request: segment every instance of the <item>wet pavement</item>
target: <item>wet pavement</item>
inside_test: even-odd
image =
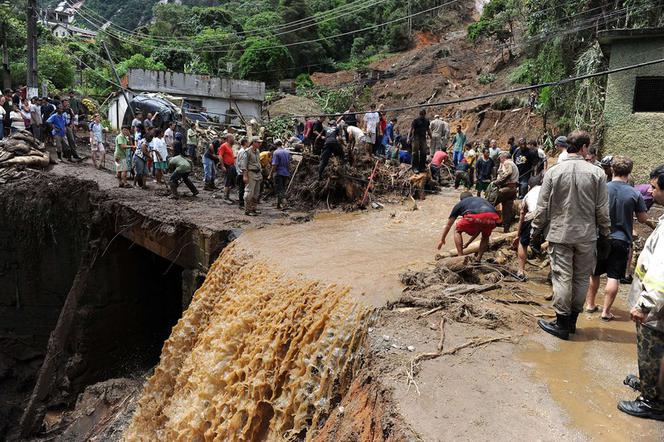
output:
[[[517,358],[532,368],[531,374],[534,379],[545,383],[551,396],[569,414],[571,426],[580,430],[594,440],[617,441],[635,440],[644,441],[664,441],[664,423],[635,418],[620,412],[616,407],[618,400],[633,400],[638,394],[621,382],[628,373],[638,374],[636,354],[636,338],[634,325],[629,319],[629,314],[624,300],[628,286],[622,285],[614,310],[617,319],[610,322],[601,321],[599,313],[591,314],[584,313],[580,316],[576,335],[566,343],[537,330],[525,344]]]

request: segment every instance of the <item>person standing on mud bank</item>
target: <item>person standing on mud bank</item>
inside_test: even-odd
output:
[[[101,169],[105,167],[105,149],[103,141],[103,132],[107,132],[107,129],[102,126],[100,114],[96,113],[93,117],[93,121],[91,122],[89,127],[90,135],[90,143],[91,155],[94,167]]]
[[[582,310],[588,289],[590,276],[595,266],[596,259],[605,260],[611,251],[609,205],[605,174],[598,168],[586,162],[584,158],[590,144],[590,135],[586,132],[577,130],[568,135],[568,159],[551,167],[545,174],[532,225],[531,245],[539,249],[545,238],[549,243],[549,249],[554,297],[553,306],[556,312],[556,319],[552,321],[539,320],[538,324],[544,331],[566,341],[571,333],[575,333],[578,316]]]
[[[168,151],[166,143],[162,137],[163,133],[161,129],[156,128],[153,135],[153,139],[150,145],[150,150],[153,158],[153,166],[155,170],[156,182],[158,184],[164,184],[163,175],[168,168]]]
[[[240,208],[244,208],[244,200],[245,184],[243,178],[243,171],[241,165],[245,159],[246,153],[248,146],[248,141],[246,137],[242,137],[240,140],[240,148],[237,153],[236,158],[235,166],[238,177],[237,181],[238,187],[238,200]]]
[[[370,154],[376,154],[375,146],[377,139],[378,126],[380,122],[380,116],[376,109],[376,103],[371,103],[370,107],[370,111],[365,114],[363,118],[364,126],[364,132],[366,136],[366,142],[370,149]]]
[[[322,151],[325,140],[325,132],[323,124],[326,118],[325,116],[320,116],[313,124],[310,134],[312,153],[315,155],[320,155]]]
[[[127,173],[129,169],[129,166],[127,162],[127,152],[130,148],[129,140],[130,130],[129,126],[122,126],[121,133],[116,136],[115,145],[114,158],[118,183],[120,188],[127,188],[131,187],[127,182]]]
[[[664,386],[662,381],[664,361],[664,264],[664,216],[659,218],[657,227],[647,240],[637,262],[633,282],[628,298],[631,318],[636,324],[639,377],[629,374],[623,383],[640,392],[640,396],[632,401],[621,401],[617,404],[619,410],[633,416],[664,421]],[[654,201],[664,206],[664,164],[654,169],[650,175]]]
[[[455,135],[452,142],[453,150],[453,163],[455,167],[456,167],[463,157],[463,150],[466,143],[466,135],[463,133],[461,125],[457,125]]]
[[[64,141],[66,134],[66,118],[62,106],[58,106],[58,107],[55,113],[51,114],[47,121],[51,128],[51,131],[56,149],[58,160],[62,161]]]
[[[492,174],[494,169],[494,165],[493,161],[490,157],[490,149],[485,147],[482,151],[482,156],[477,159],[475,171],[476,171],[476,189],[478,197],[487,189],[492,179]]]
[[[245,186],[245,192],[244,196],[245,204],[245,215],[251,216],[255,216],[261,213],[257,209],[257,203],[260,192],[260,185],[263,178],[261,171],[260,156],[259,148],[263,141],[258,137],[252,137],[250,146],[243,155],[240,165],[243,175],[243,179]]]
[[[534,216],[543,178],[542,174],[532,177],[529,181],[529,190],[522,202],[518,228],[517,227],[518,235],[517,239],[518,243],[517,249],[518,269],[515,279],[526,282],[527,278],[525,271],[525,267],[527,259],[527,249],[530,244],[531,233],[532,229],[532,220]]]
[[[343,142],[343,137],[342,132],[332,120],[331,125],[327,130],[324,147],[318,171],[318,180],[323,181],[323,173],[329,162],[330,157],[333,155],[339,158],[341,163],[343,164],[345,160],[342,146]]]
[[[496,205],[501,204],[501,212],[503,229],[504,233],[508,233],[514,216],[513,211],[514,200],[516,200],[519,175],[518,169],[512,160],[508,151],[502,151],[498,156],[500,164],[497,174],[497,179],[492,183],[497,190],[495,200],[489,199]]]
[[[426,162],[428,153],[427,138],[431,139],[432,135],[430,128],[430,123],[426,116],[426,110],[422,108],[419,112],[419,117],[412,121],[410,130],[407,138],[412,142],[412,165],[414,173],[419,173],[426,170]]]
[[[133,158],[133,162],[135,170],[135,184],[137,183],[143,190],[147,189],[146,180],[146,176],[148,172],[147,164],[147,160],[149,156],[148,145],[152,140],[152,134],[146,134],[146,136],[138,139]]]
[[[460,196],[461,201],[453,207],[437,248],[439,251],[445,243],[446,238],[453,225],[455,226],[454,240],[458,256],[464,256],[463,250],[481,234],[481,241],[476,256],[477,262],[481,262],[482,257],[488,246],[490,236],[500,218],[492,204],[483,198],[477,197],[473,197],[471,192],[463,192]],[[462,233],[470,234],[470,238],[464,247]],[[456,221],[459,216],[460,220]]]
[[[438,151],[447,149],[447,146],[449,134],[449,124],[441,119],[440,115],[435,115],[433,120],[430,123],[431,141],[430,152],[432,157]]]
[[[76,150],[76,144],[75,133],[77,116],[71,107],[69,100],[66,99],[62,101],[62,105],[64,110],[64,114],[67,122],[66,129],[66,135],[67,143],[69,147],[68,152],[68,156],[77,160],[81,159]]]
[[[586,312],[591,313],[597,312],[598,308],[595,304],[595,299],[600,283],[600,276],[606,272],[607,275],[603,308],[601,314],[601,319],[607,321],[614,319],[611,309],[619,289],[620,281],[625,275],[632,243],[633,221],[635,215],[639,222],[648,224],[647,208],[642,195],[627,182],[634,166],[632,160],[623,156],[616,156],[612,162],[613,178],[607,185],[609,196],[609,211],[611,222],[611,249],[607,259],[598,261],[591,279],[586,299]],[[654,225],[649,225],[654,229]]]
[[[288,151],[284,149],[283,144],[281,140],[276,140],[275,143],[276,149],[272,156],[270,178],[274,183],[275,191],[277,198],[277,203],[276,208],[280,210],[283,208],[283,202],[285,198],[288,183],[288,179],[290,176],[290,155]]]
[[[231,189],[235,186],[237,179],[237,172],[235,166],[235,157],[233,152],[234,136],[231,134],[227,134],[225,142],[219,147],[217,154],[220,160],[219,165],[220,170],[225,173],[224,196],[225,202],[234,203],[230,196]]]

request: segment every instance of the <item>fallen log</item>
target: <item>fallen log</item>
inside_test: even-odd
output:
[[[508,244],[512,241],[519,235],[517,231],[504,234],[496,235],[490,239],[488,248],[489,250],[498,248],[504,246],[502,245]],[[436,255],[436,260],[459,256],[455,248],[454,250],[446,251]],[[480,242],[476,241],[468,246],[464,251],[464,255],[475,253],[478,251]]]

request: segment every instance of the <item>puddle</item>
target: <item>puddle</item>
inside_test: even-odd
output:
[[[353,286],[352,293],[372,306],[378,307],[399,296],[403,287],[399,280],[399,274],[410,267],[422,266],[433,261],[437,252],[436,247],[451,208],[458,200],[458,193],[451,193],[429,196],[425,201],[417,201],[418,210],[412,211],[412,200],[400,205],[386,205],[384,209],[342,214],[336,213],[322,213],[308,223],[273,228],[246,231],[236,242],[253,254],[262,254],[291,272],[326,282]],[[446,249],[453,249],[453,236],[449,234]]]
[[[579,319],[576,335],[569,341],[560,341],[537,330],[532,340],[528,341],[518,358],[532,368],[532,374],[536,379],[545,383],[552,397],[568,414],[571,426],[580,430],[592,440],[617,441],[633,440],[646,441],[664,441],[664,424],[631,417],[616,409],[618,400],[635,398],[638,394],[621,383],[627,373],[637,373],[636,360],[636,339],[634,326],[623,302],[619,300],[613,312],[622,320],[606,323],[600,320],[599,315],[582,314]]]

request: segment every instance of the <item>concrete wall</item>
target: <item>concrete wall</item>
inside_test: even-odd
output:
[[[223,98],[231,97],[238,100],[253,100],[261,102],[265,99],[265,84],[261,82],[231,79],[200,75],[195,75],[172,72],[135,69],[130,69],[127,75],[128,88],[148,92],[159,92],[177,95]]]
[[[606,127],[604,154],[623,154],[633,159],[635,166],[633,174],[638,182],[644,182],[650,170],[656,165],[664,162],[664,113],[633,113],[633,105],[635,78],[642,76],[664,76],[664,63],[612,74],[608,76],[604,115]],[[611,69],[661,58],[664,54],[664,38],[647,38],[612,42],[609,65]]]

